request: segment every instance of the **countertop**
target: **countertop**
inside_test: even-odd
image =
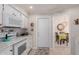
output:
[[[22,41],[20,40],[25,40],[26,38],[26,40],[30,37],[32,36],[30,35],[26,36],[22,36],[18,37],[12,37],[10,41],[6,42],[0,42],[0,52],[1,52],[10,46],[16,43]]]

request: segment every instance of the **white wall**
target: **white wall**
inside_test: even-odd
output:
[[[77,20],[75,19],[79,18],[79,8],[74,8],[69,10],[68,10],[70,17],[70,32],[71,44],[71,53],[74,54],[79,54],[79,25],[75,25],[74,20]]]
[[[71,33],[70,34],[70,38],[69,36],[70,40],[70,46],[69,46],[71,49],[71,54],[79,54],[79,25],[75,25],[74,20],[78,18],[79,18],[79,8],[70,8],[72,9],[68,9],[64,11],[57,13],[53,14],[53,31],[54,29],[53,34],[54,39],[53,37],[54,40],[55,40],[55,36],[54,32],[57,31],[57,29],[55,28],[57,24],[61,22],[61,21],[65,21],[65,20],[69,21],[69,28],[70,29],[66,28],[67,32]],[[66,19],[63,18],[64,16],[65,18]],[[55,46],[55,44],[52,45]],[[53,41],[53,42],[54,42],[54,41]]]
[[[34,31],[32,33],[30,30],[30,32],[32,35],[33,40],[32,41],[32,48],[35,49],[37,48],[36,35],[37,35],[36,31],[37,33],[36,26],[37,28],[37,24],[36,21],[37,23],[36,19],[36,15],[30,15],[29,18],[29,31],[31,28],[30,23],[34,23]]]
[[[58,33],[57,26],[59,24],[65,22],[67,22],[67,26],[66,27],[63,31],[69,33],[69,19],[67,15],[63,13],[62,15],[62,13],[58,13],[58,14],[53,15],[53,20],[55,27],[54,25],[55,29],[54,27],[56,33],[57,31]]]
[[[52,15],[53,25],[53,48],[57,45],[55,43],[56,35],[55,37],[55,32],[59,32],[57,29],[57,25],[60,23],[67,22],[67,26],[66,27],[63,31],[67,33],[69,33],[69,18],[68,14],[65,13],[67,12],[62,12],[64,11],[60,12],[59,12]]]

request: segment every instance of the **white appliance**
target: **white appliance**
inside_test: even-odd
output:
[[[26,51],[27,47],[26,39],[24,40],[23,40],[13,45],[14,47],[13,46],[14,50],[13,48],[13,54],[16,55],[24,55],[22,54],[26,55]]]

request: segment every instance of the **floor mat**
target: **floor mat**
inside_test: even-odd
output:
[[[36,49],[34,49],[28,54],[31,55],[49,55],[49,48],[40,48]]]

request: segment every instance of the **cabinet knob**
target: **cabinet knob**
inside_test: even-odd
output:
[[[12,52],[14,50],[9,50]]]

